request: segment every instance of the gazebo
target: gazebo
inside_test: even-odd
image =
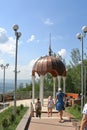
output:
[[[66,74],[66,70],[65,66],[62,61],[58,58],[53,56],[49,53],[49,55],[47,56],[40,57],[35,63],[32,70],[32,96],[33,102],[34,104],[35,95],[34,91],[35,85],[35,73],[37,73],[40,78],[40,88],[39,97],[41,101],[41,102],[43,106],[43,97],[44,93],[43,89],[44,85],[44,80],[45,74],[50,73],[52,75],[53,79],[53,98],[55,98],[55,82],[57,77],[58,83],[58,88],[62,87],[61,86],[61,79],[63,79],[63,92],[65,92],[65,84]]]

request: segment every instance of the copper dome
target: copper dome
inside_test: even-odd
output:
[[[40,58],[35,62],[35,63],[32,70],[32,75],[34,76],[36,71],[37,74],[38,72],[39,77],[41,75],[45,75],[47,73],[51,73],[53,77],[54,76],[55,77],[59,75],[64,76],[66,76],[66,70],[65,66],[62,61],[57,58],[53,56],[45,56]]]

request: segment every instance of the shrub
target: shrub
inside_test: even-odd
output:
[[[75,104],[74,104],[72,108],[78,111],[81,111],[81,107],[79,105]]]
[[[20,106],[21,111],[24,107],[24,105],[22,103]]]
[[[20,113],[20,109],[18,107],[17,111],[16,111],[19,116]]]
[[[76,119],[81,120],[82,117],[81,112],[81,107],[79,105],[75,104],[71,107],[70,108],[66,108],[67,111],[73,115]]]
[[[6,118],[5,117],[2,121],[2,124],[3,128],[7,128],[9,125],[9,120]]]
[[[10,122],[14,122],[15,118],[15,115],[13,113],[10,117]]]
[[[28,110],[28,107],[25,107],[21,110],[20,107],[17,107],[20,110],[20,114],[19,115],[16,113],[16,115],[15,115],[13,110],[14,110],[14,107],[13,106],[8,108],[9,108],[0,113],[0,130],[16,130],[16,128],[19,122],[19,123],[25,113]],[[14,114],[13,116],[12,114]],[[7,118],[5,119],[5,118]],[[4,120],[6,120],[4,121]],[[13,121],[13,120],[15,120]],[[14,116],[15,116],[15,117]],[[15,119],[14,119],[15,118]],[[3,120],[3,121],[2,120]]]

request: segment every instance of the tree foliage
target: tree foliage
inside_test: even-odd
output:
[[[75,66],[78,65],[81,60],[81,57],[80,52],[78,48],[74,49],[72,49],[71,54],[71,59],[70,64],[71,66]]]
[[[81,93],[81,63],[78,61],[81,61],[81,56],[80,52],[78,48],[74,49],[72,49],[71,54],[71,59],[70,63],[67,67],[67,78],[66,82],[67,86],[67,91],[76,92],[77,93]],[[84,58],[83,60],[84,64],[83,67],[85,68],[86,67],[87,69],[87,61],[86,56],[87,56],[85,52],[84,55],[85,60]],[[85,79],[87,77],[87,73],[86,76],[85,78],[85,73],[86,73],[84,69],[84,73],[83,78]],[[86,82],[87,82],[87,81],[86,81],[84,81],[84,85],[85,83]]]
[[[78,66],[71,68],[73,67],[68,68],[67,73],[67,75],[66,78],[67,76],[66,81],[66,91],[69,92],[80,93],[81,91],[80,87],[81,85],[81,69],[80,65]]]

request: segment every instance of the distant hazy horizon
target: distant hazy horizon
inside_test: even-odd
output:
[[[6,80],[5,83],[5,93],[10,92],[14,90],[14,80]],[[24,83],[23,84],[24,87],[26,83],[30,83],[32,81],[28,80],[17,80],[17,89],[19,87],[20,83]],[[3,93],[3,80],[0,79],[0,93]]]

